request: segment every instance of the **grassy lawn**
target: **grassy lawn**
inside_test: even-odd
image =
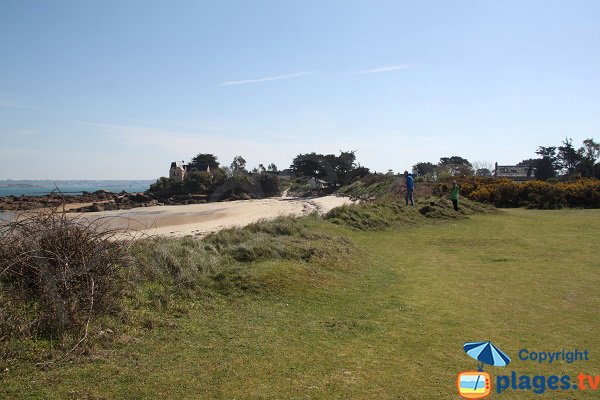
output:
[[[462,346],[465,341],[491,340],[514,360],[507,368],[486,367],[486,371],[495,374],[577,375],[580,371],[600,375],[600,271],[600,210],[533,211],[517,209],[489,215],[475,215],[466,220],[438,222],[394,230],[364,232],[351,230],[321,220],[310,228],[348,237],[356,249],[349,255],[321,263],[273,261],[252,264],[250,273],[266,284],[261,291],[237,296],[216,296],[189,304],[189,313],[134,337],[122,338],[111,348],[88,358],[42,370],[31,366],[20,366],[0,374],[0,399],[57,399],[250,399],[254,398],[293,399],[457,399],[455,383],[457,372],[476,369],[478,363],[463,353]],[[551,365],[519,360],[517,354],[521,348],[538,351],[590,350],[590,361],[571,364],[560,362]],[[494,391],[489,398],[598,398],[600,392],[547,392],[543,395],[509,391],[499,396]]]

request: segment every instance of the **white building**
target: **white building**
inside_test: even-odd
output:
[[[187,171],[188,165],[183,162],[185,161],[175,161],[170,164],[172,165],[171,166],[169,172],[169,178],[181,181],[183,181],[185,177],[185,175]]]

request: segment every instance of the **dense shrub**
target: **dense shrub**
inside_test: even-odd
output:
[[[433,194],[436,196],[449,197],[452,187],[452,181],[456,180],[460,187],[460,195],[463,197],[468,197],[470,193],[485,185],[503,181],[491,177],[477,176],[471,176],[467,177],[449,177],[438,182],[433,189]]]
[[[263,196],[265,197],[276,196],[280,194],[280,181],[278,176],[273,174],[267,173],[263,173],[259,175],[258,182]]]
[[[498,207],[525,207],[543,209],[554,209],[568,207],[600,208],[600,180],[588,178],[566,181],[553,180],[543,181],[538,180],[522,182],[517,182],[507,179],[497,179],[489,177],[465,177],[456,179],[460,187],[460,195],[469,199],[494,205]],[[433,191],[435,195],[445,197],[449,196],[452,185],[449,180],[437,184]]]
[[[126,253],[126,244],[116,236],[117,232],[109,229],[101,219],[91,223],[85,219],[67,217],[65,213],[45,213],[22,215],[20,219],[0,225],[0,289],[2,300],[0,304],[0,328],[4,336],[19,336],[40,335],[61,339],[66,333],[80,334],[94,317],[115,312],[119,307],[123,285],[120,270],[128,265],[129,259]]]
[[[499,180],[480,185],[466,194],[470,199],[491,204],[500,207],[524,207],[543,209],[553,209],[567,207],[600,208],[600,180],[594,179],[581,179],[576,181],[566,182],[554,182],[532,181],[519,183],[508,180]],[[464,189],[461,185],[461,194]]]
[[[258,174],[237,173],[231,176],[226,176],[222,169],[216,168],[209,174],[205,172],[192,171],[186,175],[183,181],[162,177],[150,186],[147,192],[154,197],[161,200],[167,199],[173,196],[193,194],[208,195],[211,201],[216,201],[223,200],[244,194],[251,198],[261,198],[265,197],[276,196],[280,194],[280,181],[277,175],[265,172]]]

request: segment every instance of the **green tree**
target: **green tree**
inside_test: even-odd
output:
[[[336,177],[336,183],[343,184],[347,184],[351,183],[353,176],[352,172],[357,168],[355,162],[356,158],[355,151],[340,151],[340,155],[334,158],[334,169]]]
[[[324,156],[313,152],[314,153],[300,154],[294,158],[290,168],[293,172],[294,176],[299,177],[305,177],[321,179],[325,177],[326,173],[324,165],[325,165],[325,161]]]
[[[278,169],[276,165],[274,163],[270,163],[267,168],[267,172],[272,174],[276,174],[278,173]]]
[[[212,154],[204,153],[200,153],[194,157],[190,162],[190,166],[198,170],[205,170],[207,165],[211,170],[219,167],[219,163],[216,156]]]
[[[359,163],[358,166],[352,170],[352,171],[349,178],[349,183],[353,182],[358,179],[362,178],[370,174],[370,172],[369,168],[361,166]]]
[[[531,166],[536,167],[537,163],[538,163],[539,159],[525,159],[515,165],[524,167],[527,166]]]
[[[435,174],[436,170],[436,165],[430,162],[420,162],[412,166],[412,171],[414,175],[419,176],[432,176]]]
[[[325,155],[314,153],[300,154],[295,157],[290,167],[296,177],[305,177],[321,179],[335,185],[340,184],[348,184],[358,177],[363,176],[368,173],[368,169],[356,165],[355,160],[356,160],[355,151],[340,151],[340,155],[329,154]]]
[[[600,170],[600,165],[597,164],[597,162],[600,157],[600,143],[596,143],[592,137],[583,141],[583,146],[577,151],[581,158],[581,161],[577,169],[583,176],[588,177],[600,177],[600,174],[595,174],[595,170]]]
[[[247,173],[246,166],[246,160],[241,156],[235,156],[230,166],[233,173],[234,174],[243,174]]]
[[[536,179],[545,180],[552,178],[556,176],[558,167],[557,160],[556,151],[556,147],[552,146],[545,147],[541,145],[536,152],[541,158],[537,160],[536,167],[535,175]]]
[[[454,176],[468,176],[473,175],[473,168],[471,163],[466,159],[459,156],[453,156],[451,157],[444,157],[440,158],[440,162],[438,163],[438,167]]]
[[[564,173],[570,174],[575,172],[578,168],[582,160],[582,156],[575,148],[572,144],[572,139],[566,138],[562,142],[562,146],[559,146],[558,149],[557,160],[558,166],[562,168]]]
[[[258,179],[259,184],[262,192],[262,195],[267,197],[271,196],[280,195],[280,184],[279,177],[271,173],[262,173]]]
[[[184,181],[175,180],[169,179],[165,177],[160,177],[155,183],[151,184],[147,192],[148,193],[158,198],[162,199],[167,198],[173,195],[180,194],[184,194],[186,189],[185,190]]]
[[[196,171],[192,171],[185,175],[185,178],[183,182],[183,186],[186,192],[190,194],[205,194],[212,185],[213,184],[211,175],[205,172]]]

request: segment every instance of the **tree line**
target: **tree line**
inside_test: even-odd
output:
[[[173,195],[192,194],[215,195],[217,200],[235,194],[248,193],[255,197],[273,196],[280,193],[280,178],[283,174],[273,162],[267,165],[261,164],[249,171],[244,157],[236,156],[228,166],[222,166],[214,154],[201,153],[191,159],[184,179],[179,181],[162,177],[152,184],[148,192],[160,198],[165,198]],[[539,158],[532,158],[520,161],[517,165],[531,167],[537,180],[547,180],[561,175],[565,176],[600,177],[600,144],[591,138],[584,140],[579,148],[574,147],[572,139],[566,138],[559,146],[540,146],[536,152]],[[340,151],[339,155],[333,154],[306,153],[295,156],[285,175],[296,178],[321,180],[326,186],[337,187],[348,185],[357,180],[371,174],[370,169],[356,162],[356,151]],[[436,179],[453,176],[491,176],[493,172],[491,164],[483,162],[471,162],[465,158],[456,156],[441,157],[438,163],[426,162],[419,162],[412,166],[412,172],[417,176]],[[206,166],[210,167],[210,173],[206,173]],[[393,175],[391,169],[388,174]]]
[[[534,159],[527,159],[520,162],[517,166],[531,166],[535,168],[537,179],[545,180],[556,177],[559,175],[571,175],[575,174],[585,177],[593,177],[600,178],[600,143],[595,142],[593,138],[585,139],[580,147],[576,149],[571,138],[565,138],[559,146],[540,146],[536,152],[539,157]]]
[[[516,166],[531,167],[534,173],[535,178],[541,180],[547,180],[561,175],[565,176],[600,177],[600,143],[595,142],[592,138],[584,140],[581,147],[577,148],[573,145],[572,139],[567,138],[558,146],[540,146],[536,152],[539,157],[522,160]],[[442,157],[437,164],[429,162],[420,162],[413,165],[412,170],[413,174],[426,177],[455,176],[492,176],[492,166],[485,163],[472,163],[460,156]]]
[[[314,152],[304,154],[300,154],[293,159],[290,169],[295,177],[305,177],[319,179],[331,186],[340,186],[350,184],[355,180],[366,175],[370,172],[368,168],[362,166],[356,162],[356,158],[355,151],[340,151],[340,155],[328,154],[318,154]]]
[[[199,194],[210,195],[216,200],[229,197],[233,194],[247,193],[255,197],[263,197],[277,195],[280,191],[280,178],[284,175],[291,178],[304,179],[312,178],[321,180],[326,186],[335,187],[349,184],[359,178],[369,174],[369,169],[357,163],[355,151],[340,151],[340,155],[330,154],[319,154],[315,152],[297,155],[293,160],[288,170],[280,171],[274,163],[261,164],[249,171],[247,163],[242,155],[236,156],[229,165],[221,165],[216,155],[207,153],[201,153],[192,158],[187,167],[183,180],[178,180],[162,177],[149,187],[148,193],[160,198],[167,198],[174,195]]]
[[[241,156],[235,156],[229,166],[222,166],[215,155],[207,153],[200,153],[193,158],[188,165],[183,180],[178,180],[161,177],[148,189],[148,193],[160,199],[165,199],[172,196],[194,194],[207,195],[213,200],[221,200],[227,198],[233,198],[243,194],[252,197],[265,197],[277,195],[280,191],[280,185],[277,166],[273,162],[266,168],[261,164],[250,173],[247,169],[246,160]]]

